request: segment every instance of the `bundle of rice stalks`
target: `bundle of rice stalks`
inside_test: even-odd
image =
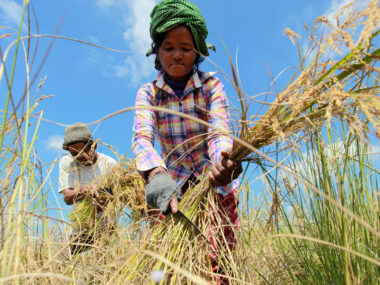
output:
[[[185,195],[179,206],[179,210],[186,214],[189,219],[196,222],[200,227],[194,226],[185,218],[180,214],[173,215],[169,214],[161,221],[157,215],[157,222],[153,222],[150,229],[145,232],[145,236],[141,238],[141,244],[137,251],[125,260],[120,268],[119,280],[115,283],[120,283],[142,284],[150,279],[151,273],[157,271],[163,271],[171,280],[170,284],[181,284],[187,280],[200,284],[202,280],[196,279],[195,276],[205,276],[211,272],[208,262],[208,252],[210,251],[209,236],[206,237],[203,233],[207,234],[207,230],[210,226],[211,218],[207,203],[202,202],[206,199],[208,192],[203,189],[210,187],[207,179],[204,179],[192,189],[192,195]],[[173,264],[178,264],[182,267],[189,271],[173,271]],[[157,260],[153,253],[159,253],[162,258]],[[165,266],[170,263],[172,266]]]
[[[318,42],[312,42],[315,59],[307,68],[303,68],[303,62],[291,81],[277,97],[262,117],[254,123],[248,115],[248,104],[245,96],[239,85],[235,70],[231,61],[233,81],[241,102],[241,116],[238,134],[232,150],[232,159],[239,161],[246,159],[251,153],[256,152],[266,159],[270,159],[256,149],[278,142],[293,144],[292,136],[316,130],[326,123],[332,123],[332,117],[345,122],[354,136],[366,138],[368,129],[380,139],[380,101],[378,97],[377,72],[376,63],[380,55],[380,51],[371,45],[373,38],[379,34],[377,30],[379,15],[378,1],[370,1],[366,9],[360,10],[352,4],[345,7],[345,19],[343,23],[337,22],[336,27],[325,18],[318,18],[316,24],[325,23],[332,29],[331,33],[322,35]],[[210,279],[207,275],[213,276],[208,256],[210,251],[209,239],[221,229],[221,218],[215,210],[211,215],[211,210],[214,206],[214,190],[206,178],[186,193],[178,208],[201,230],[199,231],[180,215],[169,215],[159,224],[151,228],[137,252],[126,259],[120,270],[119,282],[144,283],[152,271],[163,270],[167,275],[167,284],[191,283],[195,275]],[[223,239],[214,239],[219,258],[219,265],[230,278],[231,283],[242,284],[239,266],[234,263],[233,253],[228,249],[227,242]],[[350,51],[338,61],[329,60],[328,51],[336,51],[342,46]],[[361,31],[354,44],[354,31]],[[207,236],[205,241],[200,232]],[[315,36],[309,37],[314,40]]]
[[[74,205],[72,210],[69,214],[69,219],[73,227],[76,231],[79,231],[83,229],[91,229],[95,227],[96,223],[96,219],[95,206],[93,202],[88,198],[84,198],[81,202],[77,203]]]
[[[114,226],[122,212],[127,208],[130,210],[132,222],[137,221],[143,217],[147,211],[145,200],[145,190],[144,183],[141,177],[135,169],[133,161],[129,159],[121,159],[121,161],[113,170],[109,175],[105,176],[102,180],[97,182],[97,187],[99,196],[95,199],[87,197],[75,205],[69,215],[70,220],[76,229],[81,229],[94,230],[99,225],[109,224]],[[105,201],[102,211],[97,210],[97,200],[101,200]]]
[[[366,139],[368,121],[373,124],[373,133],[380,138],[380,125],[378,119],[380,112],[380,101],[378,96],[379,86],[364,86],[364,79],[377,75],[377,68],[370,64],[376,62],[380,55],[380,49],[368,52],[363,48],[357,48],[336,63],[325,62],[314,65],[310,68],[305,69],[275,100],[267,111],[253,127],[249,127],[248,124],[242,124],[239,137],[254,148],[260,148],[280,140],[285,143],[289,143],[288,138],[295,133],[308,132],[319,127],[321,123],[328,122],[334,117],[346,122],[353,134],[360,138]],[[253,151],[252,150],[236,142],[232,157],[236,160],[242,160]],[[233,65],[232,69],[237,90],[239,90]],[[245,98],[239,91],[240,98],[243,102]],[[326,70],[330,64],[334,64],[330,69]],[[378,35],[378,30],[373,36]],[[340,70],[340,74],[334,74]],[[247,106],[246,102],[243,107]]]

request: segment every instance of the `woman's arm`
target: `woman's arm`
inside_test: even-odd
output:
[[[240,162],[236,162],[230,159],[230,154],[233,144],[233,140],[226,134],[214,129],[209,128],[208,142],[209,148],[209,155],[213,163],[212,168],[208,175],[211,183],[215,186],[226,186],[239,176],[242,171],[242,167]],[[217,79],[212,79],[211,84],[211,90],[208,103],[209,117],[209,123],[219,129],[229,131],[230,121],[228,110],[228,103],[223,84]]]
[[[165,167],[165,164],[157,152],[154,148],[155,132],[155,120],[156,116],[155,111],[146,109],[137,109],[135,113],[133,129],[132,148],[137,170],[141,173],[152,170],[157,167]],[[136,107],[142,107],[146,106],[150,107],[154,106],[153,102],[154,98],[154,92],[155,92],[153,84],[145,84],[138,92],[136,98]]]

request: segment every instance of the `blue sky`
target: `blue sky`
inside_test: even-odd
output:
[[[48,99],[41,101],[38,108],[44,112],[44,118],[64,124],[71,124],[78,121],[89,123],[120,109],[133,106],[136,93],[141,84],[153,80],[156,76],[152,58],[146,58],[145,54],[150,45],[149,30],[149,14],[157,0],[67,0],[63,1],[39,0],[32,2],[37,17],[39,34],[54,34],[59,26],[58,34],[119,50],[127,51],[130,53],[117,53],[66,40],[57,39],[54,44],[38,76],[38,80],[46,76],[46,81],[36,96],[47,95],[55,95]],[[209,30],[208,42],[216,46],[217,53],[210,52],[210,59],[229,74],[229,62],[222,41],[233,58],[237,57],[239,72],[245,92],[250,96],[267,91],[272,77],[276,77],[285,68],[298,65],[299,61],[297,49],[284,34],[284,29],[288,27],[302,36],[301,42],[307,36],[303,23],[311,27],[315,18],[321,15],[333,15],[338,8],[349,2],[345,0],[268,0],[264,1],[246,0],[194,0],[202,12],[207,22]],[[119,153],[131,157],[131,144],[133,113],[129,112],[118,116],[91,127],[95,137],[116,148]],[[45,122],[40,127],[39,137],[36,143],[37,154],[43,163],[49,163],[59,158],[64,153],[61,149],[64,127]],[[20,19],[22,0],[0,0],[0,25],[17,29]],[[19,98],[25,83],[25,67],[21,51],[17,68],[13,91],[15,98]],[[36,63],[33,67],[31,73],[35,73],[50,44],[50,38],[41,38],[38,43]],[[220,71],[217,76],[224,82],[228,96],[233,104],[236,93]],[[217,67],[206,60],[199,68],[206,71],[218,71]],[[285,72],[278,81],[279,89],[292,72]],[[0,39],[3,52],[10,42],[10,38]],[[57,166],[52,173],[53,182],[58,173]],[[32,35],[37,33],[36,25],[32,22]],[[108,148],[104,147],[100,151],[110,155]],[[32,88],[32,94],[36,94],[36,83]],[[4,82],[0,89],[4,95]],[[0,102],[3,106],[4,96],[1,96]],[[28,34],[24,25],[23,34]],[[36,45],[36,40],[32,40],[32,46]]]

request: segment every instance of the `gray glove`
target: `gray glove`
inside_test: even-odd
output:
[[[176,183],[168,172],[160,172],[155,174],[150,178],[149,182],[146,186],[146,200],[149,205],[153,207],[158,209],[166,215],[170,212],[170,208],[169,203],[174,193],[178,193],[176,195],[179,201],[180,194],[177,190],[177,185]]]

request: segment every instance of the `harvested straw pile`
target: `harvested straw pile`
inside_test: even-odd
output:
[[[378,70],[376,63],[380,55],[380,51],[371,45],[372,39],[378,35],[377,27],[379,18],[379,9],[376,1],[371,1],[362,11],[352,4],[345,6],[341,13],[345,13],[345,20],[334,25],[323,17],[317,19],[315,27],[313,27],[310,45],[315,55],[314,61],[305,69],[302,62],[299,69],[290,82],[271,104],[265,114],[252,126],[249,122],[247,98],[239,87],[235,70],[231,62],[234,84],[241,101],[241,123],[238,127],[238,137],[235,141],[231,158],[238,161],[245,159],[258,149],[276,142],[292,144],[292,135],[305,133],[318,129],[324,124],[333,123],[333,117],[345,122],[353,135],[364,138],[368,129],[380,139],[380,101],[378,95],[377,76]],[[144,283],[151,271],[162,270],[169,276],[168,284],[194,283],[193,275],[207,277],[212,274],[207,256],[210,249],[207,243],[191,224],[180,216],[168,215],[162,222],[151,228],[136,254],[129,257],[121,268],[118,282],[135,284]],[[219,224],[209,213],[213,205],[213,188],[205,178],[201,183],[186,193],[179,207],[209,238],[221,229],[217,226],[211,235],[210,232],[210,223]],[[239,268],[234,262],[233,253],[229,251],[225,241],[217,239],[217,250],[220,254],[220,265],[228,276],[234,276],[230,281],[239,284],[245,279],[239,272]],[[316,26],[323,24],[329,26],[332,32],[320,35],[319,41],[315,41]],[[340,48],[347,51],[345,56],[336,61],[330,60],[329,52],[340,52]],[[294,38],[295,33],[288,30],[288,34]],[[354,31],[361,31],[358,36]]]
[[[106,201],[106,205],[100,219],[96,217],[97,215],[95,207],[96,202],[90,198],[86,198],[76,205],[71,212],[69,217],[75,229],[82,229],[93,230],[97,225],[102,223],[102,220],[112,222],[116,222],[121,212],[127,208],[131,209],[131,219],[136,220],[134,221],[141,219],[147,211],[145,200],[145,190],[144,183],[141,177],[135,169],[133,161],[128,159],[124,159],[114,168],[112,172],[97,184],[98,189],[108,189],[112,190],[112,194],[105,191],[99,191],[99,198]]]

